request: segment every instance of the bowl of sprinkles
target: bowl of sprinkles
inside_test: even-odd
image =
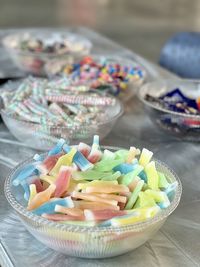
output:
[[[151,118],[161,129],[185,140],[198,141],[200,140],[200,82],[193,80],[180,80],[163,80],[151,82],[144,85],[138,93],[140,99],[144,104]]]
[[[108,135],[117,121],[123,113],[123,106],[121,102],[112,96],[105,94],[101,94],[96,91],[88,91],[86,86],[70,86],[67,81],[59,83],[61,79],[49,80],[30,77],[17,82],[8,82],[1,91],[1,97],[3,105],[1,112],[2,119],[12,134],[20,141],[30,147],[47,150],[60,138],[64,138],[72,143],[76,142],[81,139],[89,143],[94,133],[98,133],[101,139]]]
[[[64,60],[54,60],[46,64],[45,69],[48,76],[51,77],[57,75],[61,75],[69,78],[74,85],[83,85],[87,84],[92,89],[107,92],[115,96],[119,96],[123,101],[129,100],[131,96],[133,96],[138,88],[144,81],[146,77],[146,72],[144,68],[135,62],[130,60],[129,59],[114,55],[92,55],[85,57],[79,61],[73,63],[69,63]]]
[[[45,154],[36,155],[15,167],[5,182],[5,194],[8,201],[14,209],[29,232],[36,238],[47,246],[62,253],[72,256],[88,258],[103,258],[117,256],[133,250],[148,241],[160,228],[171,213],[175,210],[179,203],[182,190],[180,181],[176,174],[163,163],[153,158],[153,153],[147,149],[139,149],[133,146],[128,149],[113,147],[104,147],[99,145],[99,136],[95,134],[92,145],[81,142],[74,146],[70,146],[61,138],[56,145]]]
[[[5,37],[2,42],[9,54],[14,63],[22,70],[29,73],[40,76],[45,74],[44,69],[45,64],[50,60],[57,58],[64,58],[68,62],[73,62],[76,60],[80,59],[84,56],[89,54],[92,47],[92,43],[86,38],[81,35],[63,32],[54,32],[46,30],[34,32],[23,32],[9,35]]]

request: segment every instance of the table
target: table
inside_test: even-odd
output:
[[[18,163],[36,153],[36,151],[27,147],[15,140],[4,125],[0,122],[0,237],[0,262],[2,266],[17,267],[26,267],[45,266],[58,267],[69,266],[106,267],[113,266],[117,267],[122,266],[152,267],[167,266],[174,267],[179,266],[183,267],[200,266],[200,187],[199,178],[200,166],[198,161],[200,154],[200,145],[197,143],[188,143],[174,138],[161,132],[150,120],[136,97],[133,97],[126,105],[126,110],[125,114],[119,121],[109,136],[101,142],[105,145],[113,145],[125,147],[132,145],[140,147],[147,147],[153,151],[156,157],[165,162],[179,175],[183,185],[183,195],[179,206],[156,235],[148,242],[144,245],[130,253],[110,259],[93,260],[74,258],[60,254],[46,247],[33,238],[26,230],[18,218],[5,199],[3,191],[3,185],[5,178],[13,167]],[[84,34],[94,42],[94,51],[110,53],[112,50],[119,55],[136,60],[145,66],[149,72],[149,79],[153,80],[162,77],[174,78],[173,75],[152,64],[136,54],[85,28],[69,29]],[[4,77],[9,71],[10,77],[16,75],[20,77],[23,74],[16,70],[9,62],[7,56],[0,47],[1,57],[0,62],[2,67],[1,76]],[[15,30],[0,30],[0,37]]]

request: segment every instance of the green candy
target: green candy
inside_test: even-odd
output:
[[[137,184],[137,185],[129,198],[127,203],[125,207],[125,210],[128,210],[132,209],[137,199],[139,194],[143,187],[144,183],[143,179],[142,181],[141,179]]]
[[[80,172],[82,171],[77,171],[72,173],[72,176],[74,180],[88,180],[90,181],[95,180],[99,180],[103,179],[108,180],[106,179],[110,180],[109,179],[113,180],[113,172],[104,173],[99,171],[93,170],[87,170],[89,171]]]
[[[110,175],[109,173],[107,176],[108,177],[104,177],[100,180],[108,181],[110,181],[117,180],[121,175],[122,174],[118,171],[116,172],[115,173]]]
[[[146,192],[140,192],[139,195],[138,199],[135,205],[134,204],[134,208],[140,208],[147,207],[151,207],[156,205],[156,203],[154,199],[151,195],[146,194]]]
[[[159,172],[158,171],[159,181],[159,188],[166,188],[170,185],[169,184],[167,180],[166,177],[163,173]]]
[[[105,148],[102,158],[102,160],[114,160],[116,156],[115,153],[112,152],[106,149]]]
[[[124,162],[122,159],[118,159],[114,160],[102,160],[95,164],[94,168],[93,169],[97,171],[106,172],[112,171],[113,168],[118,165]]]
[[[126,174],[121,178],[120,179],[119,181],[121,185],[122,184],[128,186],[134,179],[144,168],[145,167],[143,167],[139,165],[138,165],[136,169],[131,172],[130,172]]]
[[[122,159],[124,163],[125,160],[126,162],[127,156],[128,158],[129,151],[124,149],[121,149],[115,152],[116,159]]]

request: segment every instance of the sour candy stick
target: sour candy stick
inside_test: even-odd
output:
[[[116,181],[104,181],[94,180],[94,181],[82,183],[78,183],[77,186],[77,188],[75,189],[79,190],[83,190],[87,188],[89,186],[95,185],[98,186],[103,186],[105,187],[109,185],[118,185],[118,182]]]
[[[45,158],[43,162],[38,164],[37,167],[38,170],[44,175],[48,174],[55,165],[58,160],[58,158],[61,156],[58,154],[50,156],[49,156],[46,158]]]
[[[158,190],[158,186],[159,178],[155,165],[155,163],[156,162],[152,161],[145,166],[145,170],[147,177],[147,183],[150,188],[156,190]]]
[[[118,165],[113,168],[113,171],[116,171],[114,172],[118,171],[122,174],[126,174],[133,171],[136,167],[135,165],[127,163],[122,163]]]
[[[77,151],[74,156],[73,158],[73,162],[83,171],[89,170],[89,169],[93,168],[93,164],[92,164],[85,158],[81,152]],[[63,147],[63,150],[67,153],[69,153],[71,149],[68,145],[65,144]]]
[[[159,172],[158,171],[159,179],[159,188],[167,188],[169,185],[169,181],[168,183],[167,179],[163,173]]]
[[[93,211],[95,210],[91,210],[85,209],[87,210],[84,210],[85,219],[88,221],[96,221],[107,220],[112,218],[116,216],[121,216],[127,214],[127,212],[126,211],[118,210],[120,211],[110,210],[99,210]]]
[[[91,150],[91,147],[88,145],[82,142],[80,142],[78,146],[78,151],[80,152],[87,158]]]
[[[139,175],[142,170],[144,169],[143,166],[138,165],[133,171],[126,174],[121,177],[123,178],[120,178],[120,183],[128,186],[134,179],[135,177]]]
[[[150,161],[153,155],[154,154],[150,151],[144,148],[142,150],[141,156],[140,154],[139,164],[145,167]]]
[[[76,152],[76,149],[74,148],[72,148],[69,153],[68,153],[64,155],[59,158],[55,165],[50,172],[50,174],[54,176],[58,175],[60,168],[62,165],[65,166],[71,166],[72,164],[73,158]]]
[[[102,153],[99,146],[99,137],[98,135],[94,135],[93,140],[93,142],[91,150],[87,158],[91,163],[95,163],[99,161],[102,157]]]
[[[113,172],[105,172],[107,173],[103,172],[94,170],[87,170],[89,171],[80,172],[82,171],[75,172],[74,171],[72,175],[73,179],[74,179],[78,181],[87,180],[92,180],[90,181],[97,180],[113,180],[114,177],[116,177],[116,174],[113,174]]]
[[[72,197],[78,199],[82,199],[84,200],[97,202],[104,203],[111,205],[113,205],[117,206],[118,202],[114,200],[107,199],[103,199],[103,198],[92,195],[85,193],[78,192],[75,191],[72,193]]]
[[[60,205],[56,205],[55,208],[55,212],[63,213],[68,215],[75,216],[82,216],[83,214],[83,210],[82,210],[78,208],[68,208]]]
[[[61,197],[64,192],[67,191],[67,190],[69,186],[72,172],[72,168],[68,166],[61,166],[58,176],[55,182],[56,187],[54,195],[56,197]]]
[[[107,181],[113,181],[118,179],[121,175],[121,174],[118,170],[116,173],[115,171],[112,175],[103,177],[101,180],[104,181],[104,180]]]
[[[131,183],[128,185],[129,190],[132,192],[134,191],[139,181],[141,180],[140,177],[136,176],[135,176]]]
[[[109,210],[107,209],[112,210],[118,210],[120,209],[119,206],[113,205],[108,204],[99,202],[87,201],[82,200],[80,201],[73,201],[75,206],[75,207],[79,208],[83,210],[85,209],[96,210],[106,210],[104,209]]]
[[[47,189],[41,192],[36,194],[32,200],[30,202],[27,208],[28,210],[32,210],[35,209],[40,206],[44,203],[48,201],[49,201],[49,200],[51,196],[54,192],[56,188],[56,185],[52,184],[47,188]]]
[[[140,154],[140,150],[134,147],[130,147],[130,148],[126,161],[128,163],[132,163],[132,161],[136,158],[134,157]]]
[[[15,178],[12,183],[13,183],[14,186],[18,186],[22,180],[23,180],[31,176],[36,175],[38,174],[38,170],[36,169],[37,163],[32,163],[34,164],[30,164],[26,166],[19,172]]]
[[[37,215],[41,215],[45,213],[52,214],[56,213],[55,212],[55,207],[56,205],[60,205],[72,208],[74,207],[73,202],[71,199],[71,197],[68,197],[64,198],[53,198],[43,204],[37,208],[31,211]]]
[[[145,194],[147,194],[151,196],[157,203],[162,202],[168,203],[169,206],[170,204],[170,203],[166,193],[161,191],[147,189],[145,192]]]
[[[106,188],[105,186],[96,185],[90,186],[89,185],[86,189],[86,193],[118,193],[129,192],[129,188],[127,186],[123,185],[113,185],[107,184]],[[105,183],[106,185],[106,180]]]
[[[156,206],[156,203],[154,199],[151,195],[146,194],[146,192],[140,192],[136,203],[135,202],[134,208],[143,208]]]
[[[112,152],[106,149],[105,149],[103,153],[102,160],[114,160],[116,156],[115,153]]]
[[[127,199],[127,197],[113,194],[96,193],[92,194],[95,195],[99,197],[101,197],[107,199],[115,200],[122,203],[126,203]]]
[[[74,216],[62,214],[49,214],[43,213],[45,214],[41,214],[43,215],[41,216],[51,221],[75,221],[75,220],[79,221],[84,220],[84,217],[82,216]]]
[[[144,184],[144,181],[142,180],[140,180],[137,185],[136,187],[129,198],[127,203],[125,207],[126,210],[132,209],[134,204],[135,204],[136,201],[140,192],[141,191]]]
[[[110,221],[111,226],[121,226],[135,223],[139,222],[144,221],[155,216],[160,210],[161,209],[157,206],[154,206],[154,207],[139,209],[134,209],[130,214],[118,217],[112,218]]]
[[[49,151],[48,156],[50,156],[61,153],[63,145],[66,143],[64,139],[60,139],[54,148],[53,148]]]
[[[109,160],[102,160],[96,163],[94,167],[94,171],[95,170],[103,172],[107,172],[112,171],[113,168],[122,163],[123,163],[123,159],[117,159],[113,160],[111,159]]]
[[[36,187],[35,184],[30,184],[29,187],[30,192],[29,201],[28,203],[30,203],[37,193]]]

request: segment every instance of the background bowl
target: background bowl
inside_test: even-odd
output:
[[[20,141],[30,147],[41,150],[47,150],[51,148],[55,144],[59,138],[64,138],[67,142],[71,144],[75,144],[81,141],[88,143],[91,142],[94,135],[97,134],[101,137],[99,138],[102,139],[108,135],[114,126],[117,121],[123,113],[124,109],[122,104],[117,98],[114,106],[106,106],[104,110],[106,119],[102,122],[93,125],[91,124],[87,124],[79,126],[62,127],[60,126],[42,126],[41,124],[29,122],[17,119],[13,115],[7,114],[2,108],[1,115],[3,120],[5,124],[12,134]]]
[[[87,258],[104,258],[119,255],[133,250],[143,244],[153,236],[160,228],[168,217],[176,208],[179,203],[182,191],[181,183],[177,175],[161,162],[156,160],[156,167],[159,171],[164,173],[169,181],[173,182],[177,181],[178,183],[175,193],[172,197],[170,206],[166,209],[162,210],[154,217],[143,222],[137,223],[130,225],[119,227],[89,227],[60,224],[55,222],[49,221],[26,210],[26,205],[21,188],[13,186],[12,182],[23,167],[32,162],[32,159],[28,159],[13,170],[5,182],[5,194],[8,201],[15,210],[25,226],[32,235],[47,246],[53,249],[68,255]],[[115,151],[119,148],[103,147]]]
[[[75,52],[75,51],[59,54],[53,53],[40,53],[36,52],[26,51],[12,47],[11,43],[13,40],[17,42],[24,38],[26,33],[20,33],[16,34],[9,35],[4,38],[2,42],[7,51],[11,58],[18,68],[24,71],[35,75],[44,76],[45,74],[44,67],[46,63],[50,60],[55,59],[64,59],[68,62],[72,62],[80,59],[84,56],[89,54],[92,47],[92,43],[86,38],[82,36],[77,34],[67,33],[60,33],[71,40],[75,43],[79,43],[83,46],[83,50]],[[30,36],[36,35],[35,36],[41,39],[50,38],[48,37],[55,33],[53,32],[43,30],[35,32],[30,32]],[[57,31],[56,34],[60,34]]]
[[[188,80],[180,80],[162,80],[158,81],[150,82],[142,86],[142,88],[138,91],[138,95],[140,99],[143,103],[146,109],[147,113],[155,124],[159,126],[159,128],[173,135],[186,140],[193,141],[200,141],[200,115],[193,115],[176,112],[171,111],[158,106],[150,102],[145,99],[146,94],[148,94],[155,97],[159,97],[161,95],[173,90],[173,89],[178,88],[183,92],[183,94],[190,98],[196,98],[200,96],[200,81]]]
[[[106,59],[107,63],[118,64],[124,67],[132,67],[136,68],[136,67],[142,70],[143,76],[144,77],[139,77],[133,81],[128,83],[128,88],[126,89],[121,91],[119,95],[119,98],[124,102],[128,101],[131,97],[135,95],[139,87],[143,84],[147,77],[147,73],[144,67],[142,66],[138,63],[125,57],[122,57],[115,54],[104,54],[106,55],[100,54],[91,54],[93,55],[89,55],[97,62],[100,62],[105,59]],[[45,71],[47,76],[51,78],[55,76],[64,75],[66,75],[64,72],[62,72],[62,68],[69,62],[70,64],[74,62],[71,62],[67,61],[64,59],[54,59],[56,60],[49,61],[45,66]],[[67,75],[67,78],[69,76],[71,75]],[[90,84],[89,82],[86,84]],[[76,63],[78,62],[77,60]]]

